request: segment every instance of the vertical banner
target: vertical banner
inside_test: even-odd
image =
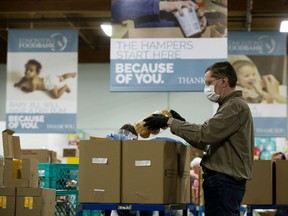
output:
[[[6,120],[6,127],[14,130],[20,133],[72,133],[76,131],[77,98],[78,56],[78,32],[75,30],[9,30],[8,35],[7,74]]]
[[[227,60],[227,1],[216,1],[208,0],[186,1],[132,0],[112,0],[112,8],[113,32],[111,40],[110,63],[110,91],[203,91],[204,85],[203,75],[207,67],[216,62]]]
[[[243,96],[249,105],[254,119],[255,133],[255,137],[286,137],[287,117],[287,81],[286,46],[286,35],[282,33],[272,32],[229,32],[229,38],[228,42],[229,56],[228,58],[236,70],[238,78],[237,88],[243,92]]]

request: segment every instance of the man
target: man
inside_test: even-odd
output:
[[[251,178],[252,172],[254,145],[254,133],[252,117],[248,106],[242,97],[242,91],[235,91],[237,76],[235,70],[229,62],[218,62],[207,68],[205,72],[205,87],[204,91],[210,101],[219,103],[219,107],[215,115],[201,125],[189,123],[176,112],[171,109],[172,118],[168,118],[160,115],[156,115],[144,119],[146,126],[151,129],[160,128],[168,125],[172,133],[186,140],[190,145],[203,150],[205,154],[201,163],[204,173],[204,180],[203,185],[205,205],[205,216],[236,216],[240,215],[240,208],[243,197],[245,193],[246,181]]]

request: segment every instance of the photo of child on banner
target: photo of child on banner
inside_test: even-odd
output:
[[[258,56],[258,58],[253,57],[257,60],[257,62],[252,60],[253,56],[239,55],[229,55],[228,59],[236,70],[238,79],[237,86],[238,89],[242,90],[243,96],[245,100],[249,103],[286,103],[286,86],[283,82],[284,70],[284,58],[280,57],[273,57],[269,56],[270,60],[265,56]],[[270,61],[270,68],[266,67],[265,72],[263,67],[263,70],[259,71],[259,65],[266,61]]]
[[[66,73],[59,75],[48,75],[44,77],[41,77],[40,74],[42,67],[41,63],[38,61],[34,59],[29,59],[25,65],[25,70],[24,75],[19,81],[14,84],[14,87],[19,87],[22,91],[27,92],[27,93],[37,91],[35,90],[47,91],[50,96],[55,99],[57,99],[61,97],[65,92],[68,93],[71,91],[68,85],[64,83],[64,85],[62,82],[67,79],[70,78],[75,78],[77,74],[76,72]]]

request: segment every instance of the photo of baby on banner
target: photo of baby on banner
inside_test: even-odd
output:
[[[227,29],[227,0],[220,1],[206,0],[187,0],[183,1],[179,0],[172,0],[168,1],[164,0],[112,0],[111,11],[112,9],[112,23],[113,31],[112,38],[179,38],[202,37],[206,38],[215,37],[226,37]]]
[[[41,74],[42,64],[38,61],[35,59],[29,59],[25,65],[24,75],[18,82],[14,83],[14,87],[18,87],[19,88],[23,91],[27,93],[30,93],[38,90],[47,92],[50,97],[54,99],[58,99],[59,98],[65,93],[69,93],[72,91],[71,90],[67,84],[63,82],[67,79],[71,78],[75,78],[77,74],[76,72],[70,72],[57,75],[53,74],[49,74],[45,76],[41,76]]]
[[[285,68],[286,62],[284,56],[257,56],[235,55],[229,55],[228,59],[236,70],[238,80],[237,83],[237,89],[242,91],[243,96],[245,100],[249,103],[264,103],[269,104],[274,103],[285,104],[287,99],[286,96],[286,77]]]

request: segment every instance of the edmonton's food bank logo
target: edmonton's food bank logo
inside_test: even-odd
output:
[[[19,41],[19,48],[22,49],[48,49],[52,51],[64,51],[66,48],[68,44],[68,40],[66,36],[60,33],[54,33],[48,37],[20,38]]]
[[[230,40],[229,43],[229,47],[228,47],[230,52],[252,52],[262,54],[272,54],[276,51],[277,45],[276,39],[270,36],[266,35],[262,35],[262,36],[256,38],[252,40]]]
[[[266,36],[267,35],[265,35],[260,37],[259,36],[258,41],[260,41],[262,46],[260,47],[263,48],[259,50],[260,53],[265,54],[270,54],[274,52],[276,47],[276,42],[274,38]]]
[[[54,42],[54,46],[50,49],[53,51],[61,51],[65,50],[66,46],[67,48],[68,41],[67,37],[63,35],[60,33],[55,33],[50,36],[50,37],[53,41]]]

